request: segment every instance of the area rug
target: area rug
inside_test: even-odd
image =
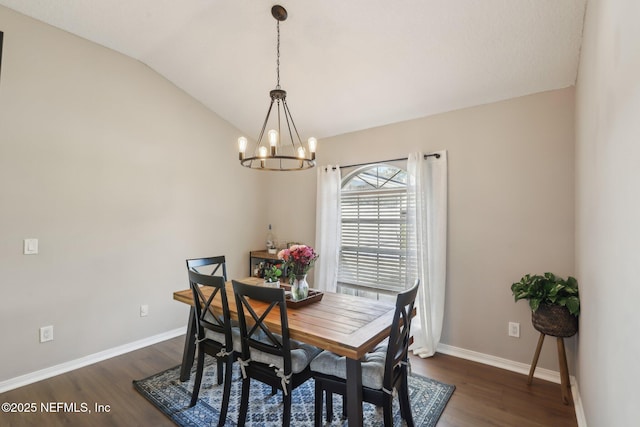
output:
[[[215,363],[207,356],[202,384],[197,405],[190,409],[189,406],[195,375],[193,371],[189,381],[183,382],[179,380],[180,367],[178,366],[138,381],[133,381],[134,387],[145,397],[179,426],[200,426],[217,425],[222,393],[222,385],[217,384]],[[456,386],[444,384],[434,380],[413,374],[409,378],[409,388],[413,419],[416,426],[430,427],[435,426]],[[270,387],[252,379],[251,383],[250,402],[245,425],[254,427],[281,426],[282,406],[281,391],[272,396]],[[293,390],[291,426],[314,426],[314,384],[312,379]],[[232,386],[226,425],[235,426],[237,421],[242,382],[238,368],[234,365]],[[363,403],[364,426],[383,426],[382,409],[367,403]],[[342,398],[338,395],[334,395],[333,409],[334,417],[331,423],[324,421],[324,425],[339,426],[347,425],[347,421],[342,419]],[[403,425],[399,410],[398,399],[394,398],[394,425]]]

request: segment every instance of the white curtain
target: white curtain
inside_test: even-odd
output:
[[[319,290],[335,292],[337,288],[338,265],[339,261],[340,235],[341,220],[340,208],[341,175],[339,166],[328,166],[317,167],[316,233],[315,248],[319,256],[314,269],[314,287]]]
[[[422,153],[413,153],[408,156],[407,168],[408,172],[408,183],[407,187],[409,204],[408,210],[409,244],[410,261],[415,263],[420,284],[416,305],[417,315],[412,324],[414,342],[411,348],[415,354],[423,358],[433,356],[440,341],[443,322],[445,293],[447,233],[447,151],[439,151],[440,157],[430,156],[425,159]]]

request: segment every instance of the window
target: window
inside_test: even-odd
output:
[[[405,289],[407,281],[407,172],[395,166],[383,164],[376,164],[357,170],[343,179],[341,197],[341,241],[338,280],[341,292],[347,289],[363,291],[365,295],[370,292],[376,294],[395,294]]]

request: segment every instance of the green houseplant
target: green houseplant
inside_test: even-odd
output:
[[[516,301],[523,299],[528,300],[532,311],[536,312],[541,304],[565,306],[573,316],[578,317],[580,309],[578,286],[576,279],[570,276],[565,280],[548,272],[543,275],[526,275],[521,278],[519,282],[513,283],[511,287],[512,292]]]
[[[275,283],[279,282],[280,278],[282,275],[282,271],[277,265],[273,265],[270,267],[265,269],[264,272],[264,279],[265,283]]]
[[[567,280],[548,272],[543,275],[525,275],[517,282],[512,284],[511,288],[515,301],[523,299],[528,300],[532,313],[532,322],[535,329],[547,335],[559,337],[568,337],[576,334],[578,325],[577,318],[580,312],[580,305],[577,279],[569,276]]]

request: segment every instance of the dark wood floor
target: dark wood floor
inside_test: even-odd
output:
[[[560,385],[535,378],[531,387],[526,384],[527,376],[509,371],[438,353],[434,357],[426,359],[412,358],[412,372],[457,386],[438,423],[438,427],[468,426],[479,427],[487,426],[522,427],[577,427],[574,404],[566,405],[562,404]]]
[[[0,402],[37,403],[38,412],[17,414],[0,412],[0,426],[174,426],[172,422],[132,388],[132,380],[141,379],[180,363],[184,337],[179,337],[52,378],[4,393],[0,397]],[[438,427],[461,426],[481,427],[486,426],[577,426],[574,407],[561,404],[559,385],[538,380],[531,386],[526,386],[526,376],[445,355],[438,354],[430,359],[412,358],[413,372],[455,385],[456,389],[439,422]],[[93,413],[43,413],[38,409],[43,402],[76,403],[79,411],[83,402]],[[109,405],[109,412],[95,413],[95,404]]]

